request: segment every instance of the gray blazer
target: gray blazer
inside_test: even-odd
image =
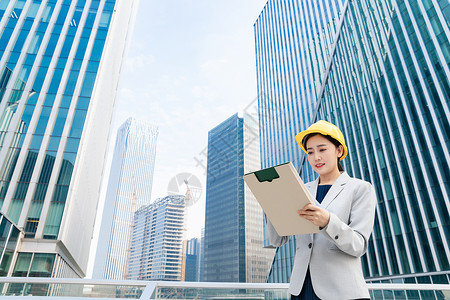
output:
[[[289,294],[298,295],[301,291],[307,270],[309,265],[311,279],[316,295],[323,300],[330,299],[347,299],[370,298],[363,275],[360,258],[367,250],[369,238],[373,227],[376,202],[376,197],[374,189],[370,183],[351,177],[344,171],[331,187],[320,205],[316,200],[316,205],[319,205],[330,212],[329,224],[317,234],[296,235],[296,251],[295,260],[290,280]],[[266,219],[266,228],[269,240],[272,245],[278,247],[288,242],[290,236],[279,236],[270,222]],[[318,183],[318,179],[305,185],[315,200]]]

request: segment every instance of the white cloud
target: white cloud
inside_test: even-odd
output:
[[[148,68],[155,62],[155,58],[153,55],[149,54],[137,54],[139,55],[130,56],[126,58],[125,65],[128,73],[136,72],[138,70],[144,70],[148,71]]]

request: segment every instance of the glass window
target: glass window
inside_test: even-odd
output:
[[[65,4],[64,3],[61,7],[60,12],[56,21],[56,24],[63,25],[67,14],[69,9],[69,5]]]
[[[79,73],[79,71],[71,71],[68,78],[67,83],[64,94],[67,95],[73,95],[74,91],[77,81]]]
[[[60,136],[52,136],[49,141],[47,149],[49,151],[55,151],[55,153],[58,149],[58,148],[61,138]]]
[[[37,253],[35,253],[34,256],[31,267],[29,275],[29,277],[50,277],[53,269],[53,263],[55,258],[55,254]]]
[[[81,95],[78,99],[77,105],[77,109],[83,109],[87,110],[89,106],[90,100],[90,98],[88,97],[81,97]]]
[[[80,38],[79,45],[78,43],[78,48],[76,53],[75,58],[76,59],[82,60],[85,54],[88,42],[89,42],[89,39],[87,38]]]
[[[36,15],[39,9],[40,3],[41,2],[33,2],[29,8],[27,14],[26,18],[35,18]]]
[[[81,137],[87,112],[86,110],[78,110],[78,108],[75,112],[71,129],[69,136],[70,137],[80,138]]]
[[[59,108],[59,110],[57,118],[55,122],[55,123],[52,134],[54,136],[61,136],[64,128],[68,112],[68,109],[66,108]]]
[[[48,90],[49,93],[56,94],[59,86],[61,82],[61,78],[63,73],[63,69],[55,69],[53,75],[51,83]]]
[[[86,72],[85,75],[84,81],[81,90],[80,96],[86,97],[90,97],[91,96],[95,81],[96,77],[96,73],[94,73]]]
[[[7,220],[7,218],[2,217],[2,219],[0,225],[0,250],[2,251],[6,246],[6,242],[8,238],[10,230],[12,224]]]
[[[47,22],[49,22],[55,6],[55,3],[48,2],[46,7],[44,11],[41,16],[41,22],[49,23]]]
[[[42,144],[43,135],[33,135],[33,138],[31,143],[29,149],[39,150],[40,148],[41,142]]]
[[[57,184],[60,185],[64,185],[68,187],[70,183],[72,173],[74,166],[76,155],[76,153],[65,153],[64,156],[59,175]]]
[[[62,96],[61,102],[60,103],[60,107],[69,108],[72,100],[72,96]]]
[[[27,277],[28,275],[28,270],[29,270],[32,257],[32,253],[19,253],[18,256],[13,272],[12,276],[15,277]]]
[[[65,151],[68,152],[77,153],[78,148],[80,140],[79,138],[70,138],[70,136],[67,140]]]
[[[47,107],[45,105],[42,109],[41,113],[40,118],[36,127],[35,132],[36,135],[43,135],[45,132],[50,113],[51,113],[51,107]],[[32,148],[35,149],[39,149],[37,148]]]
[[[104,39],[96,39],[93,46],[90,59],[91,61],[95,61],[99,62],[101,58],[102,54],[103,48],[105,41]]]

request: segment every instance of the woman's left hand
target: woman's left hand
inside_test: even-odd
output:
[[[315,225],[320,227],[323,228],[327,226],[330,218],[330,215],[328,211],[320,207],[316,206],[312,204],[308,204],[303,207],[303,209],[297,211],[298,215],[303,218],[307,219]]]

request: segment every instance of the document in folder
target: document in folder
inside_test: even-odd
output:
[[[316,233],[319,232],[319,228],[306,219],[300,217],[297,213],[298,210],[303,208],[306,204],[310,203],[314,204],[312,198],[291,162],[287,163],[246,174],[242,177],[260,204],[266,215],[280,236],[284,236],[300,234]]]

